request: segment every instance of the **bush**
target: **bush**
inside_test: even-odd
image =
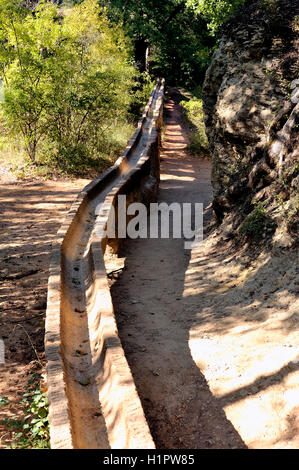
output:
[[[1,24],[0,41],[0,74],[5,87],[5,100],[1,107],[2,123],[6,132],[22,140],[27,153],[32,162],[45,161],[59,167],[73,170],[80,162],[84,165],[98,159],[111,128],[127,123],[127,114],[132,98],[131,90],[136,76],[136,70],[131,64],[130,48],[120,28],[111,26],[106,17],[105,10],[99,7],[96,0],[85,0],[80,4],[62,11],[55,5],[46,1],[41,1],[33,12],[19,6],[10,0],[0,0],[0,20]]]
[[[258,203],[255,208],[250,215],[248,215],[239,230],[239,235],[244,235],[248,237],[253,237],[257,238],[261,236],[266,223],[266,212],[264,208]]]
[[[203,104],[202,99],[194,96],[190,100],[181,102],[186,118],[189,122],[191,124],[192,130],[189,135],[190,139],[190,144],[188,150],[193,154],[202,154],[200,153],[208,154],[208,141],[205,130],[204,119]],[[199,96],[199,91],[197,88],[196,92]]]
[[[130,109],[130,113],[134,122],[138,121],[141,117],[144,108],[148,101],[155,84],[148,73],[144,72],[145,73],[140,74],[138,82],[133,90],[133,98]]]

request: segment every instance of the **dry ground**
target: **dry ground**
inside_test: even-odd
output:
[[[298,370],[299,358],[298,311],[296,269],[298,259],[296,251],[280,250],[276,255],[237,248],[220,233],[212,231],[199,250],[185,251],[182,240],[126,240],[121,255],[125,261],[125,268],[112,290],[121,339],[135,380],[156,445],[160,448],[299,448],[298,414],[299,408]],[[205,222],[209,220],[209,204],[211,200],[210,161],[190,157],[185,150],[188,140],[182,124],[178,96],[174,95],[166,107],[167,115],[164,146],[163,145],[159,202],[202,202],[206,208]]]
[[[296,269],[297,252],[288,250],[258,254],[238,249],[220,233],[214,231],[207,235],[202,248],[191,252],[184,249],[183,240],[131,240],[125,242],[120,258],[110,260],[110,270],[125,263],[125,269],[111,287],[121,337],[156,445],[161,448],[299,448],[298,413],[299,402],[298,381],[298,313]],[[11,406],[0,408],[1,418],[20,412],[18,404],[25,390],[30,372],[40,370],[40,362],[44,361],[43,342],[48,266],[52,240],[72,200],[87,181],[11,182],[6,172],[2,172],[0,203],[0,335],[5,341],[6,364],[0,368],[0,396],[8,396]],[[182,124],[178,98],[174,95],[167,105],[166,133],[162,156],[160,202],[203,202],[205,207],[205,222],[209,221],[211,213],[210,161],[191,157],[186,153],[187,136]],[[0,447],[5,447],[11,440],[11,433],[3,425],[0,429]]]
[[[89,181],[84,179],[74,180],[62,180],[41,182],[31,181],[18,182],[13,180],[7,171],[2,171],[0,185],[0,338],[3,338],[5,346],[5,364],[0,365],[0,396],[8,397],[11,406],[0,407],[0,448],[4,447],[11,442],[12,435],[8,428],[1,424],[2,419],[14,415],[21,417],[22,409],[19,405],[32,372],[41,371],[41,365],[37,360],[44,364],[44,325],[46,306],[48,271],[52,240],[56,233],[70,204],[80,190]]]

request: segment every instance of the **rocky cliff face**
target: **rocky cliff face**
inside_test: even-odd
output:
[[[299,85],[298,49],[299,13],[298,2],[289,0],[265,0],[247,2],[241,12],[226,25],[217,51],[207,72],[203,90],[206,129],[213,158],[213,168],[212,179],[214,191],[214,209],[219,221],[230,215],[234,230],[244,222],[244,216],[249,216],[256,208],[255,203],[259,202],[265,215],[272,220],[268,228],[276,228],[283,214],[287,215],[289,234],[294,230],[294,221],[298,212],[298,198],[296,206],[295,192],[298,185],[298,131]],[[232,219],[232,211],[239,216]],[[281,210],[276,213],[279,205]]]

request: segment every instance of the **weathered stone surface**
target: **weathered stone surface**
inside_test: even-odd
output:
[[[213,158],[212,182],[214,191],[214,209],[220,220],[242,196],[257,192],[270,185],[288,162],[296,157],[296,123],[298,119],[297,88],[299,91],[298,68],[298,29],[294,24],[294,18],[298,15],[296,3],[289,0],[276,1],[276,7],[268,10],[257,1],[247,3],[242,14],[234,19],[226,26],[218,48],[207,72],[203,88],[203,94],[206,129]]]

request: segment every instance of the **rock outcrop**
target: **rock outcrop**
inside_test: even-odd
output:
[[[298,30],[299,7],[297,2],[290,0],[258,0],[247,2],[241,11],[224,27],[222,38],[206,75],[203,91],[206,130],[213,159],[212,181],[214,190],[214,209],[219,222],[235,211],[249,215],[254,208],[254,202],[261,201],[273,216],[274,209],[280,202],[284,210],[291,211],[293,215],[297,212],[294,194],[298,185],[298,119],[299,103]],[[240,225],[241,216],[234,225]]]

